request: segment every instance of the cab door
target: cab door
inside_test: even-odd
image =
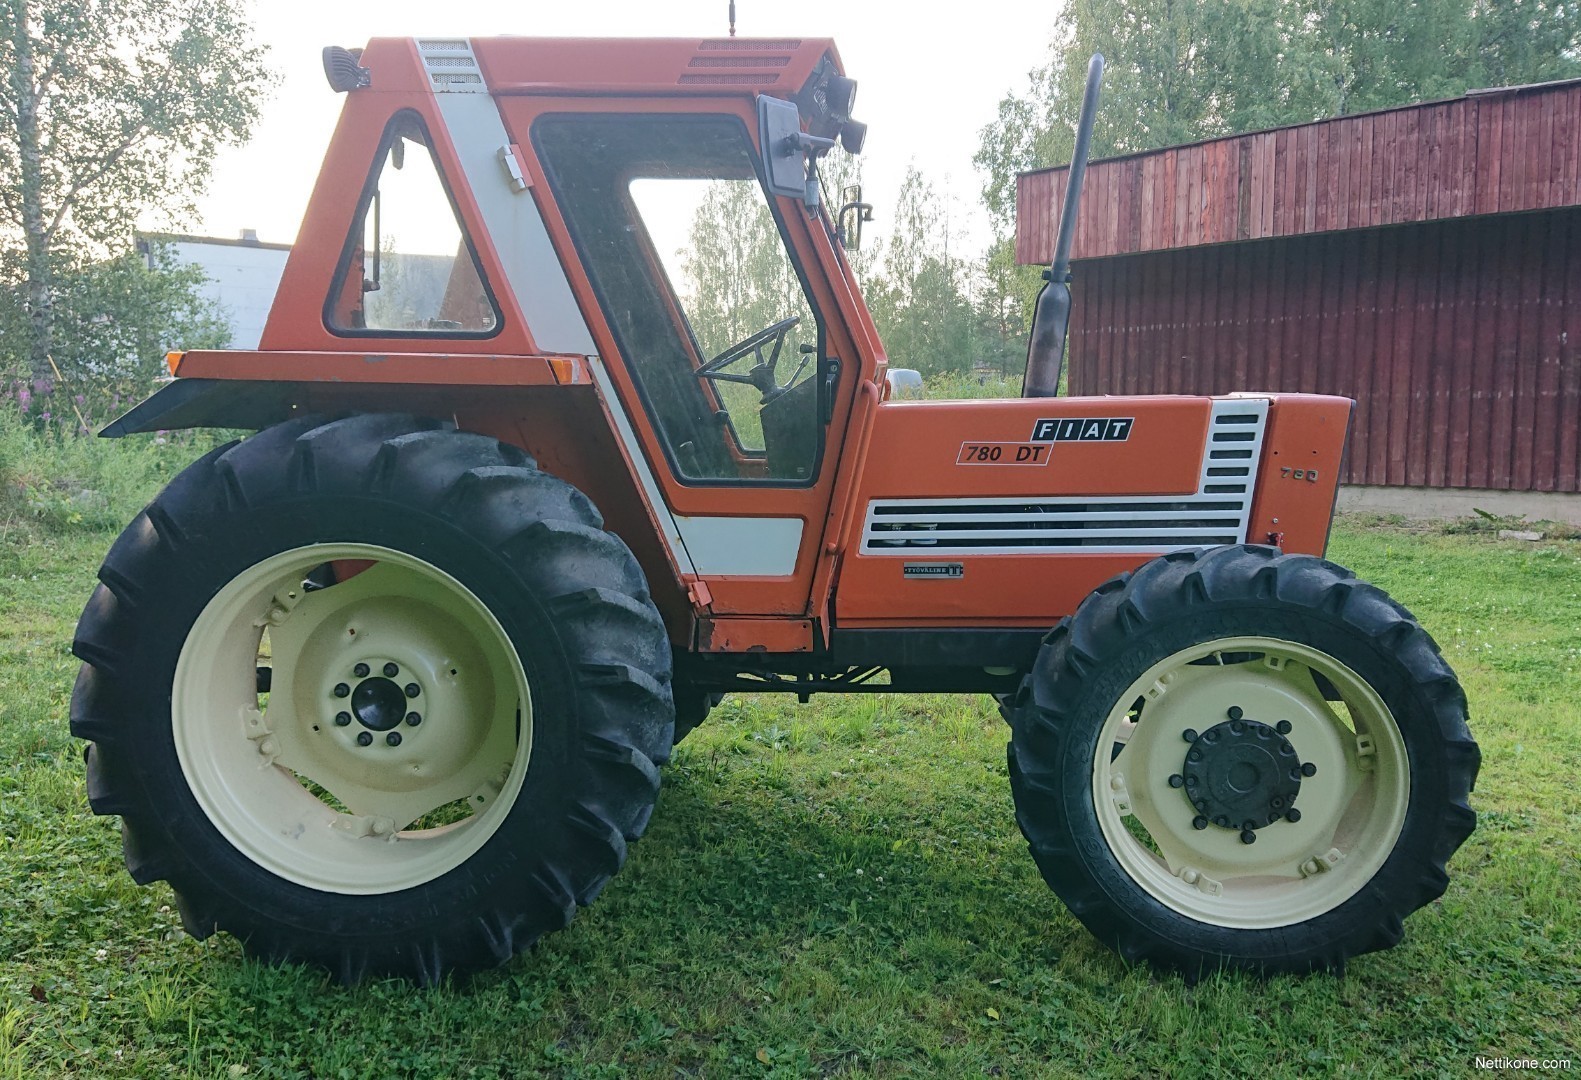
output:
[[[594,366],[636,445],[627,448],[650,472],[675,528],[678,563],[705,582],[713,615],[807,616],[807,639],[823,602],[810,593],[826,532],[834,478],[856,378],[855,352],[826,279],[801,269],[828,261],[824,218],[811,216],[798,201],[767,196],[754,144],[752,103],[697,99],[680,112],[676,102],[504,98],[501,105],[600,353]]]

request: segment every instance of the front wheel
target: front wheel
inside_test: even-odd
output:
[[[425,982],[503,962],[595,897],[647,824],[672,736],[669,645],[636,563],[583,496],[510,446],[408,416],[363,415],[332,422],[296,420],[215,452],[191,466],[151,503],[110,550],[73,645],[84,662],[72,700],[72,731],[87,740],[88,797],[95,812],[121,815],[127,867],[139,882],[168,878],[193,935],[228,929],[256,956],[321,963],[350,983],[367,974],[402,974]]]
[[[1431,639],[1402,607],[1332,563],[1251,546],[1167,555],[1101,587],[1051,633],[1011,707],[1010,769],[1018,821],[1045,878],[1090,930],[1127,959],[1198,974],[1219,967],[1283,973],[1342,968],[1347,957],[1396,944],[1404,917],[1445,891],[1445,863],[1475,825],[1467,802],[1480,758],[1467,728],[1465,696]]]

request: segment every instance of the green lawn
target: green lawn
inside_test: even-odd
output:
[[[1422,618],[1465,681],[1485,759],[1475,800],[1482,824],[1452,864],[1447,896],[1411,918],[1401,947],[1353,961],[1344,979],[1216,977],[1194,987],[1125,966],[1093,941],[1041,882],[1012,821],[1001,722],[987,699],[955,697],[730,700],[675,754],[651,829],[602,898],[573,924],[503,970],[429,993],[391,982],[344,990],[313,970],[267,968],[245,960],[232,938],[186,939],[165,886],[138,889],[122,870],[117,822],[87,813],[79,746],[66,732],[71,628],[110,535],[67,522],[50,530],[0,521],[0,921],[0,1078],[46,1075],[206,1077],[936,1075],[1459,1075],[1473,1071],[1473,1055],[1575,1057],[1581,1049],[1581,620],[1581,542],[1534,544],[1350,522],[1337,530],[1331,556],[1391,591]]]

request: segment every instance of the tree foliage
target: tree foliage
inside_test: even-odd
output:
[[[63,268],[56,280],[57,299],[54,322],[54,355],[60,374],[52,368],[42,375],[12,373],[0,377],[0,401],[8,400],[38,423],[72,428],[104,419],[141,396],[163,369],[164,353],[176,343],[185,348],[223,348],[229,341],[229,325],[221,310],[200,294],[205,275],[199,267],[178,263],[169,247],[155,242],[145,254],[133,252]],[[32,326],[20,290],[0,291],[0,355],[24,354]]]
[[[242,141],[256,119],[269,78],[239,0],[0,0],[0,221],[0,237],[11,284],[23,286],[30,329],[26,354],[32,378],[49,377],[58,310],[67,285],[78,280],[88,262],[125,253],[131,246],[133,225],[140,216],[169,220],[190,212],[220,145]]]
[[[970,368],[976,357],[979,330],[971,299],[973,267],[961,252],[960,238],[952,231],[948,205],[914,164],[909,167],[892,210],[892,218],[880,266],[870,276],[865,295],[893,365],[929,374]]]

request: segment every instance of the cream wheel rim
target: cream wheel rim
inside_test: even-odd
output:
[[[1257,636],[1220,639],[1190,647],[1154,664],[1130,685],[1107,716],[1095,749],[1092,774],[1095,811],[1107,846],[1129,878],[1166,906],[1196,920],[1225,927],[1265,929],[1301,923],[1332,910],[1360,891],[1385,863],[1403,828],[1410,791],[1408,758],[1397,723],[1378,693],[1348,667],[1322,651],[1290,641]],[[1256,798],[1268,813],[1236,822],[1223,809]],[[1325,700],[1325,682],[1340,700]]]
[[[443,570],[409,554],[374,545],[341,543],[299,547],[262,560],[231,579],[205,606],[182,645],[172,690],[171,713],[176,751],[189,788],[212,824],[256,865],[300,885],[334,893],[377,894],[418,886],[464,863],[497,831],[522,789],[533,742],[529,684],[521,661],[498,620],[468,588]],[[316,589],[309,575],[333,563],[343,580]],[[258,667],[272,671],[268,693],[259,693]]]

